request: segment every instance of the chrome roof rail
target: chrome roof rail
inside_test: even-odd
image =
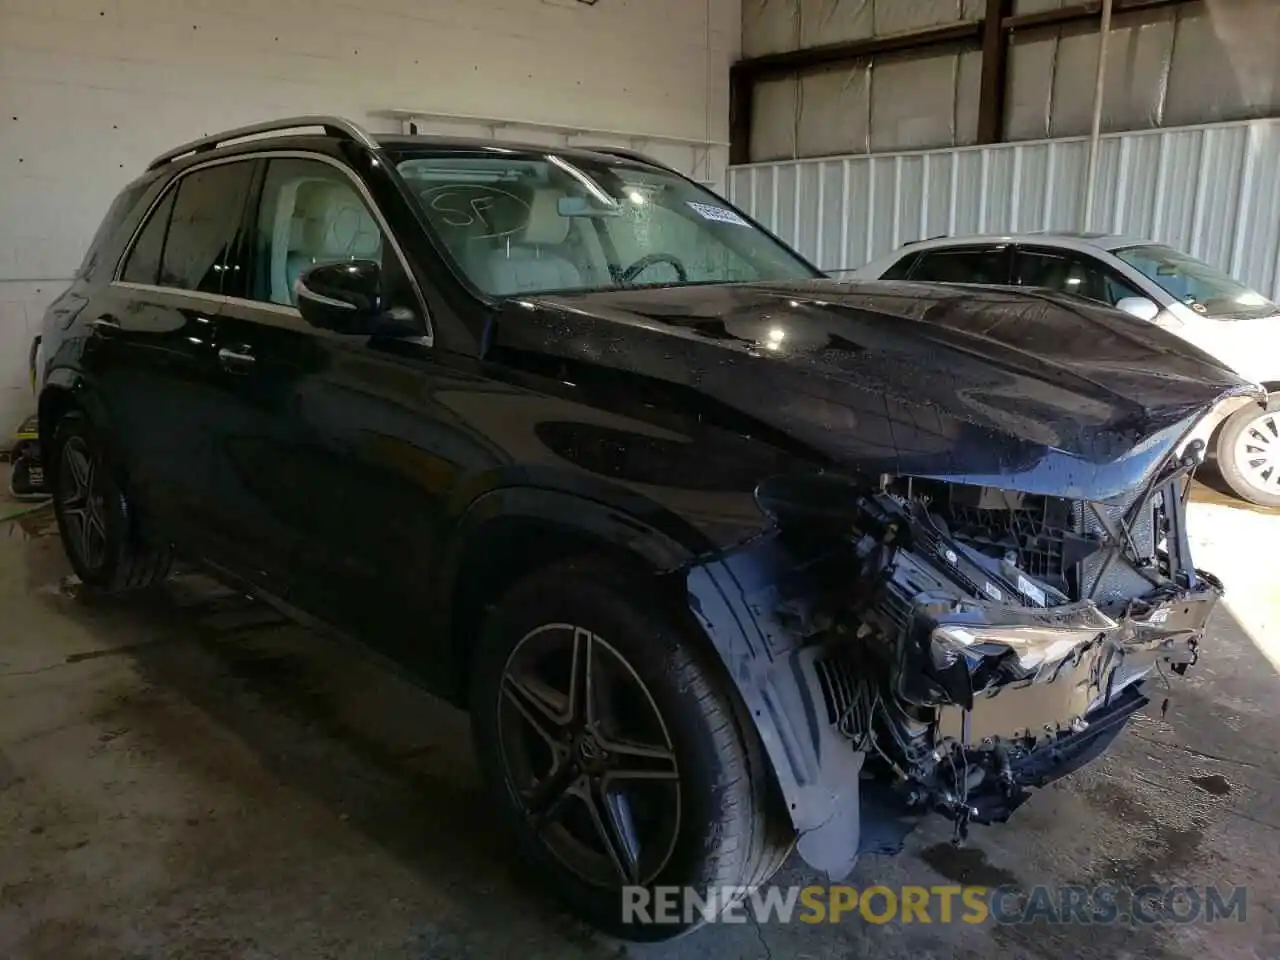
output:
[[[632,161],[678,173],[673,167],[642,152],[633,149],[574,143],[571,149],[584,150]]]
[[[150,171],[185,155],[211,150],[235,140],[311,127],[319,127],[329,134],[339,136],[356,142],[370,149],[378,149],[378,145],[371,135],[360,126],[348,120],[336,116],[307,115],[257,123],[229,130],[188,142],[159,155],[149,163],[146,169]]]

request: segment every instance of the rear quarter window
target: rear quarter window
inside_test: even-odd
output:
[[[909,253],[899,259],[887,270],[882,274],[881,279],[888,280],[905,280],[920,257],[919,251]]]
[[[91,241],[83,259],[75,274],[75,279],[89,279],[99,267],[103,252],[111,243],[124,223],[132,219],[130,216],[135,210],[154,181],[153,178],[134,182],[121,191],[114,199]]]

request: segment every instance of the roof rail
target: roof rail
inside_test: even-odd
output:
[[[906,247],[941,239],[945,239],[949,238],[949,234],[939,234],[929,237],[906,241],[900,245],[900,249]]]
[[[185,155],[211,150],[234,140],[310,127],[320,127],[327,133],[349,139],[371,149],[377,149],[378,145],[368,132],[358,125],[348,120],[336,116],[307,115],[257,123],[229,130],[188,142],[159,155],[149,163],[146,169],[150,171]]]
[[[613,156],[623,159],[631,160],[674,172],[678,172],[671,166],[641,152],[635,150],[610,146],[598,146],[587,144],[574,144],[571,148],[585,150],[596,153]]]

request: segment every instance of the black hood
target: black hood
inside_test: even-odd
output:
[[[1084,300],[1048,293],[973,286],[863,282],[807,281],[783,284],[722,284],[547,295],[508,301],[498,319],[493,345],[622,371],[693,390],[772,432],[779,432],[843,469],[940,478],[1092,500],[1114,497],[1143,483],[1199,419],[1226,397],[1256,393],[1256,388],[1187,343],[1150,324]]]

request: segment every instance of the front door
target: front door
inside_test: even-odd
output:
[[[428,342],[425,306],[408,280],[407,266],[361,185],[349,171],[326,158],[290,156],[268,160],[244,266],[245,286],[226,303],[217,320],[217,344],[242,356],[241,368],[225,376],[234,412],[234,427],[218,439],[232,492],[264,585],[299,607],[349,629],[388,654],[427,670],[444,662],[422,654],[430,648],[431,581],[438,524],[460,463],[498,459],[469,435],[436,395],[475,376],[437,356]],[[311,327],[296,309],[292,284],[313,264],[360,259],[380,262],[389,305],[420,319],[423,336],[391,339],[344,335]]]

